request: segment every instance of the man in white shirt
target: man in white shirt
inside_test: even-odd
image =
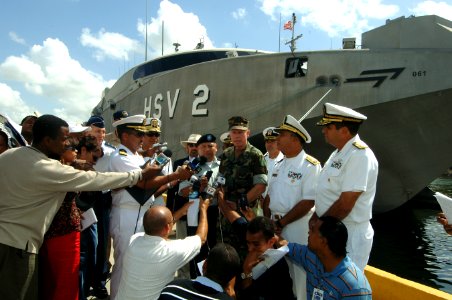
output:
[[[324,114],[322,119],[316,124],[321,126],[326,142],[330,144],[336,148],[325,164],[318,181],[315,200],[316,212],[313,216],[312,221],[321,216],[332,216],[342,221],[348,229],[347,253],[360,269],[364,270],[369,257],[372,245],[374,232],[370,222],[372,215],[372,206],[376,190],[376,185],[378,173],[378,162],[373,152],[359,137],[358,130],[360,126],[367,117],[347,107],[326,103],[324,107]]]
[[[202,245],[206,242],[208,228],[207,221],[207,209],[209,205],[209,200],[204,201],[201,197],[199,205],[199,224],[195,235],[187,237],[181,240],[169,240],[168,238],[175,221],[171,212],[168,208],[161,206],[155,206],[148,209],[145,214],[143,219],[144,233],[138,233],[132,236],[131,240],[126,252],[123,264],[123,272],[116,300],[123,300],[143,299],[154,300],[158,298],[163,288],[174,279],[175,272],[198,254]]]

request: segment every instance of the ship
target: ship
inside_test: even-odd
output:
[[[342,49],[300,52],[294,51],[274,53],[256,50],[232,48],[199,49],[167,55],[139,64],[122,75],[112,87],[104,90],[102,98],[91,113],[103,116],[107,124],[112,124],[112,114],[121,108],[130,114],[140,114],[162,120],[162,141],[167,142],[176,158],[186,155],[178,143],[192,133],[212,133],[218,137],[227,130],[227,118],[240,114],[250,121],[251,143],[263,149],[262,129],[280,125],[287,113],[298,118],[310,112],[302,123],[312,137],[312,143],[306,145],[306,151],[324,163],[334,149],[325,142],[320,129],[316,124],[323,112],[323,103],[328,102],[352,108],[369,117],[360,128],[360,136],[373,150],[379,162],[379,174],[373,212],[378,213],[389,211],[405,203],[452,165],[451,145],[452,103],[452,22],[438,16],[405,17],[389,20],[383,25],[362,34],[361,45],[357,47],[355,38],[344,38]]]

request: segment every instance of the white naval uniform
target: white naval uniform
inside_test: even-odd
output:
[[[318,176],[321,169],[320,163],[312,157],[307,155],[303,149],[296,157],[289,158],[285,157],[281,162],[276,163],[269,181],[269,189],[268,193],[270,197],[269,207],[273,216],[279,215],[283,216],[289,212],[294,206],[304,199],[311,200],[315,200],[315,188]],[[287,241],[306,245],[308,240],[309,220],[313,213],[314,209],[313,207],[305,216],[285,226],[282,231],[282,235]],[[302,267],[289,262],[289,266],[297,299],[306,299],[306,273]]]
[[[348,232],[347,253],[358,267],[363,270],[367,263],[371,250],[373,238],[373,229],[370,223],[372,216],[372,206],[376,190],[376,184],[378,172],[378,162],[372,150],[357,136],[348,141],[340,151],[336,149],[331,155],[326,163],[319,177],[315,200],[316,212],[318,216],[322,216],[340,196],[342,192],[362,192],[348,216],[341,221],[346,225]]]
[[[115,298],[120,281],[120,277],[122,272],[122,263],[124,254],[129,244],[130,238],[135,232],[144,232],[142,223],[144,214],[154,201],[154,197],[152,195],[140,209],[140,205],[129,193],[126,189],[121,189],[112,191],[112,206],[110,224],[110,234],[113,239],[114,257],[115,264],[114,264],[111,276],[111,299]],[[110,171],[115,172],[127,171],[139,169],[145,162],[143,157],[138,154],[134,154],[124,145],[120,144],[117,149],[110,157]]]
[[[268,188],[270,183],[270,179],[273,173],[273,170],[276,163],[280,161],[284,158],[284,154],[280,151],[277,156],[276,158],[270,158],[268,152],[265,155],[264,153],[264,158],[266,162],[267,168],[267,172],[268,184],[265,191],[262,196],[265,198],[268,192]]]
[[[116,149],[112,146],[103,141],[101,147],[103,152],[103,156],[98,159],[95,164],[94,167],[95,170],[101,172],[107,172],[109,169],[110,160],[110,156],[114,153]]]

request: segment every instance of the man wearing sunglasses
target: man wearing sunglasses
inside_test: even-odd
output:
[[[166,175],[163,174],[145,182],[135,186],[113,191],[112,196],[113,202],[111,214],[110,233],[113,239],[114,255],[115,264],[112,271],[111,278],[111,298],[114,299],[118,290],[122,269],[123,255],[129,243],[130,238],[134,233],[143,232],[143,228],[142,224],[143,216],[147,209],[153,205],[154,199],[153,194],[160,186],[165,185],[175,180],[184,180],[189,178],[193,174],[185,168],[180,168],[177,172]],[[121,143],[111,157],[110,162],[110,171],[124,171],[140,169],[145,163],[145,159],[137,152],[142,146],[144,137],[149,128],[146,125],[146,119],[144,115],[135,115],[124,118],[113,123]]]
[[[155,162],[158,155],[159,155],[167,148],[160,143],[161,127],[161,121],[156,118],[148,118],[145,120],[146,132],[143,138],[142,150],[140,151],[145,160],[146,161],[150,160],[151,164]],[[154,194],[155,200],[154,204],[157,205],[165,206],[165,201],[162,195],[166,191],[171,188],[179,182],[176,180],[161,186]],[[163,166],[162,171],[163,174],[166,175],[173,173],[173,169],[172,162],[170,157],[168,157],[168,162]]]

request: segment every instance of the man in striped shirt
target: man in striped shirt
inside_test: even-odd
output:
[[[287,246],[289,250],[288,257],[305,268],[307,275],[307,299],[324,300],[334,299],[361,300],[372,299],[372,293],[371,288],[364,274],[346,254],[346,245],[348,237],[347,229],[341,221],[331,216],[321,217],[310,226],[307,246],[294,243],[288,243]],[[281,241],[283,245],[287,241]]]

